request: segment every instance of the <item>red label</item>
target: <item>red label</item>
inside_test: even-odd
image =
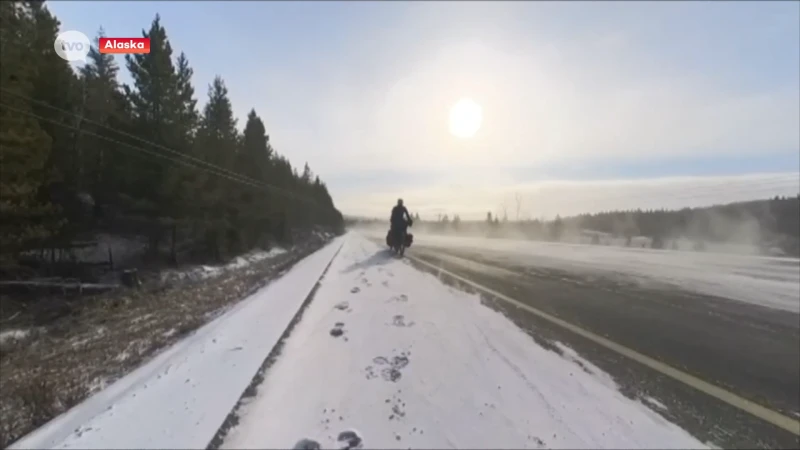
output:
[[[150,52],[150,38],[99,38],[99,49],[100,53],[109,54],[144,54]]]

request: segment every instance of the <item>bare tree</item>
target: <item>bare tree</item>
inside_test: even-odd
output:
[[[522,200],[521,196],[519,192],[515,192],[514,196],[516,209],[515,210],[516,216],[515,214],[515,219],[518,223],[520,219],[520,214],[521,210]]]

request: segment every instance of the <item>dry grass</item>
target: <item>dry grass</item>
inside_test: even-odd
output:
[[[0,449],[5,447],[140,365],[160,351],[218,315],[260,287],[264,285],[323,244],[322,239],[315,239],[286,253],[219,276],[189,285],[145,290],[126,290],[86,299],[78,304],[58,302],[60,308],[69,308],[68,313],[49,323],[32,330],[27,336],[16,340],[8,339],[0,344]],[[0,333],[9,327],[0,323]]]

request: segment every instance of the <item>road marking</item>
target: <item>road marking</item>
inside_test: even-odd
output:
[[[800,435],[800,420],[796,420],[739,396],[731,392],[631,349],[592,332],[586,330],[533,307],[523,303],[433,264],[413,256],[406,255],[407,258],[436,270],[460,281],[478,290],[495,297],[534,314],[550,322],[624,356],[722,401],[756,417],[796,435]]]

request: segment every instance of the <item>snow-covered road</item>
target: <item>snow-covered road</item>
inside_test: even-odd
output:
[[[338,448],[337,438],[341,432],[354,431],[365,448],[703,448],[707,446],[661,416],[656,401],[649,406],[622,396],[612,378],[562,344],[562,355],[542,347],[502,315],[482,305],[478,297],[448,288],[434,277],[389,256],[384,249],[351,232],[300,263],[282,277],[132,373],[15,444],[12,448],[206,448],[328,263],[341,246],[313,300],[290,335],[276,363],[269,368],[255,396],[238,410],[239,424],[229,431],[222,445],[226,448],[290,448],[303,438],[317,441],[325,448]]]
[[[393,258],[382,248],[351,234],[310,306],[288,340],[282,356],[270,370],[255,399],[241,409],[240,425],[230,431],[223,448],[288,448],[302,439],[316,440],[325,448],[336,448],[340,432],[356,431],[366,448],[695,448],[705,446],[646,406],[623,396],[611,378],[564,346],[562,356],[541,347],[500,314],[482,305],[477,296],[458,292],[440,283],[434,276],[421,273],[404,262]]]

